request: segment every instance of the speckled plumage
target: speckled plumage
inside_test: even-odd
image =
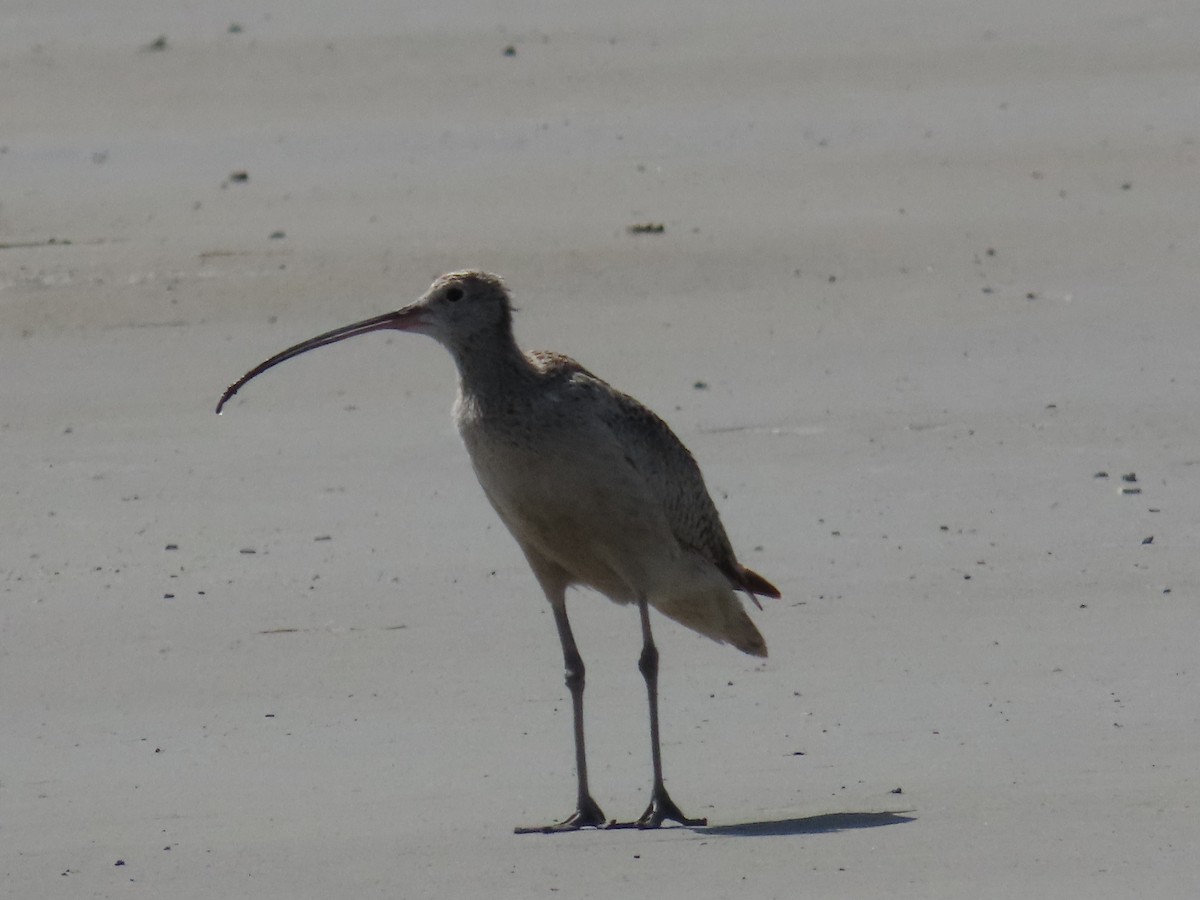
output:
[[[778,597],[777,589],[737,560],[694,458],[662,420],[628,394],[621,393],[568,357],[546,351],[520,352],[512,336],[512,302],[500,278],[483,272],[456,272],[438,278],[420,300],[402,309],[322,334],[272,356],[230,386],[220,400],[216,412],[251,378],[300,353],[375,330],[391,329],[425,334],[438,340],[453,355],[461,380],[453,415],[485,494],[522,549],[552,609],[564,656],[566,683],[572,696],[578,794],[575,814],[555,825],[517,831],[557,831],[616,825],[607,821],[589,793],[583,723],[584,666],[567,617],[565,591],[571,584],[592,587],[618,603],[637,603],[644,640],[639,666],[647,685],[654,780],[650,806],[632,825],[657,828],[665,819],[696,826],[707,820],[686,818],[667,794],[662,773],[657,696],[658,652],[651,634],[649,606],[704,635],[753,655],[766,656],[766,645],[734,591]]]
[[[705,635],[755,655],[766,655],[766,644],[737,599],[734,588],[777,596],[771,585],[739,564],[693,456],[661,419],[634,398],[615,389],[569,357],[548,351],[520,352],[503,317],[498,331],[483,329],[484,341],[467,331],[446,341],[462,376],[455,417],[482,487],[547,588],[562,582],[593,587],[619,603],[634,602],[641,593],[662,613]],[[501,285],[480,281],[487,289],[478,302],[500,304]],[[471,284],[476,273],[460,273],[452,277]]]

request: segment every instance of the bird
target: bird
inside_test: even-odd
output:
[[[225,390],[216,413],[250,380],[282,362],[317,348],[374,331],[393,330],[431,336],[452,354],[460,380],[453,416],[484,494],[518,544],[550,606],[562,650],[566,683],[572,702],[577,798],[574,812],[555,824],[516,828],[516,833],[565,832],[586,828],[656,828],[669,821],[683,826],[704,827],[708,819],[687,817],[668,794],[664,781],[658,715],[659,654],[651,630],[650,608],[700,634],[755,657],[767,656],[767,644],[736,593],[740,590],[761,610],[756,596],[780,598],[777,587],[738,561],[695,458],[660,417],[565,355],[547,351],[521,352],[514,337],[512,296],[499,276],[480,271],[458,271],[439,276],[418,300],[404,307],[306,339],[258,364]],[[649,804],[636,821],[607,820],[589,789],[583,711],[585,668],[567,614],[566,591],[572,586],[588,587],[619,604],[637,606],[643,645],[637,662],[647,690],[653,781]]]

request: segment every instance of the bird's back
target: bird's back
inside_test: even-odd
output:
[[[739,564],[716,507],[709,493],[699,466],[688,449],[661,418],[633,397],[616,389],[568,356],[548,351],[532,351],[526,355],[547,380],[568,382],[570,389],[587,397],[594,416],[601,420],[623,449],[626,463],[640,475],[659,503],[674,536],[682,547],[692,550],[711,563],[737,588],[771,597],[779,597],[777,589],[760,576]]]
[[[464,384],[455,416],[485,493],[533,563],[557,567],[566,582],[590,585],[618,602],[630,602],[643,593],[661,612],[714,639],[729,642],[749,653],[765,654],[765,644],[733,594],[732,587],[778,597],[771,584],[738,563],[695,459],[662,420],[633,398],[612,388],[569,357],[537,350],[526,355],[529,367],[519,380],[489,394],[474,393]]]

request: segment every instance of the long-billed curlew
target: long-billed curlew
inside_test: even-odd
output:
[[[521,353],[513,337],[510,295],[498,276],[479,272],[456,272],[439,277],[421,299],[409,306],[310,338],[262,362],[225,390],[216,412],[249,380],[293,356],[360,334],[389,329],[429,335],[449,349],[461,376],[454,417],[486,496],[520,546],[552,609],[564,656],[566,680],[572,699],[578,795],[575,813],[557,825],[517,829],[518,833],[566,831],[587,827],[612,827],[589,793],[583,723],[585,669],[568,620],[564,593],[570,585],[587,585],[621,604],[637,603],[644,641],[638,665],[647,686],[653,771],[652,800],[643,814],[628,826],[657,827],[666,819],[694,827],[708,821],[686,817],[667,794],[662,773],[657,700],[658,652],[652,637],[649,606],[709,638],[756,656],[767,656],[766,644],[734,592],[778,598],[779,591],[765,579],[738,562],[694,458],[663,421],[633,398],[616,390],[565,355],[541,351]]]

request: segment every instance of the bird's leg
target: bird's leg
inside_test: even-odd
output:
[[[693,819],[685,816],[670,797],[665,787],[662,768],[657,695],[657,686],[659,654],[652,637],[647,600],[642,595],[638,600],[643,636],[643,649],[639,659],[639,668],[646,682],[648,696],[653,774],[654,781],[651,801],[642,816],[632,825],[639,828],[657,828],[665,821],[670,820],[689,826],[707,826],[707,819],[701,818]]]
[[[572,699],[578,795],[576,811],[564,821],[553,825],[515,828],[515,833],[549,833],[575,830],[585,827],[604,827],[605,821],[604,814],[589,793],[583,721],[583,695],[585,683],[585,667],[577,648],[567,616],[564,599],[560,598],[558,602],[551,601],[557,628],[563,650],[565,669],[565,681]]]

